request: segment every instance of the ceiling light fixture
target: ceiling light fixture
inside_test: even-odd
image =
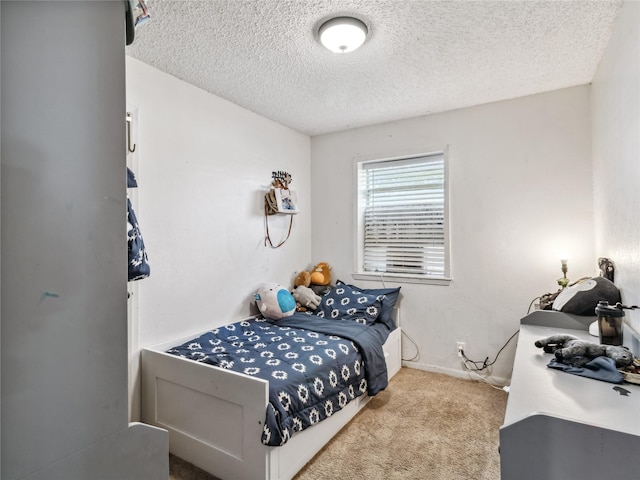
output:
[[[339,17],[328,20],[319,27],[319,37],[322,44],[328,49],[337,53],[345,53],[353,51],[360,47],[364,42],[367,36],[368,30],[366,25],[361,21],[352,17]]]

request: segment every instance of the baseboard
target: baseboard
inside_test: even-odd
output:
[[[433,365],[410,361],[403,361],[402,365],[408,368],[412,368],[435,373],[440,373],[462,379],[478,381],[483,381],[492,385],[500,387],[510,384],[509,379],[501,377],[483,376],[474,372],[449,368],[441,367]]]

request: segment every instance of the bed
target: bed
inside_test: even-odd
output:
[[[169,430],[170,452],[222,479],[275,480],[291,479],[371,398],[368,393],[385,387],[368,381],[369,386],[363,394],[355,397],[322,420],[301,431],[297,429],[273,440],[278,446],[265,445],[265,433],[269,420],[270,396],[269,381],[250,374],[242,373],[189,358],[176,347],[188,347],[210,332],[203,332],[142,350],[142,421]],[[391,378],[401,367],[401,334],[398,309],[394,306],[397,292],[393,301],[383,305],[385,323],[394,329],[388,331],[381,350],[387,378]],[[277,322],[283,327],[299,333],[307,331],[300,324],[305,319],[297,315]],[[261,318],[252,317],[232,325],[243,323],[245,328],[255,330],[257,326],[267,326]],[[344,324],[351,323],[331,315],[337,308],[333,307],[324,310],[327,318],[333,317],[334,327],[340,330]],[[353,287],[339,282],[335,291],[340,292],[339,286]],[[324,296],[323,303],[332,303],[332,299]],[[343,338],[331,332],[324,332],[338,338]],[[223,325],[215,330],[226,329]]]

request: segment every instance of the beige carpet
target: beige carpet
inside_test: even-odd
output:
[[[502,422],[506,405],[507,394],[486,384],[403,367],[392,380],[386,390],[380,393],[309,462],[296,476],[294,480],[408,479],[415,480],[498,480],[500,476],[498,445],[498,430]],[[170,480],[211,480],[215,478],[176,457],[170,456]]]

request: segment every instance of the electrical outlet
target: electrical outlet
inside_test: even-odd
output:
[[[463,355],[462,355],[465,348],[465,342],[457,342],[456,345],[457,356],[461,359]]]

